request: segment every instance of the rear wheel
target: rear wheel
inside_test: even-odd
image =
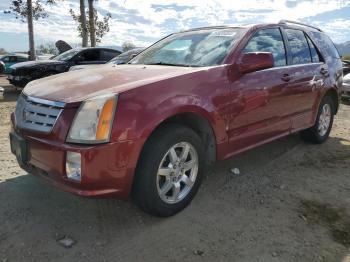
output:
[[[137,205],[146,212],[158,216],[170,216],[180,211],[190,203],[197,191],[200,185],[202,176],[202,164],[204,152],[200,138],[193,130],[179,125],[170,125],[155,132],[147,143],[142,153],[137,169],[133,192],[134,199]]]
[[[301,136],[303,140],[310,142],[317,143],[322,143],[326,141],[329,136],[333,123],[334,115],[335,109],[334,111],[334,106],[333,101],[330,96],[326,96],[322,101],[319,108],[317,117],[316,122],[314,126],[301,132]]]

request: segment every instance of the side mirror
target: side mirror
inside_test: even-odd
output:
[[[246,53],[242,55],[238,64],[238,66],[240,73],[244,74],[261,70],[271,68],[274,66],[274,59],[272,53],[268,52],[252,52],[250,53]]]

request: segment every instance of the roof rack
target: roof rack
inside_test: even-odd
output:
[[[291,24],[295,24],[308,27],[315,29],[321,32],[323,32],[320,28],[313,26],[303,23],[295,21],[287,20],[280,20],[279,24],[287,24],[287,23]]]

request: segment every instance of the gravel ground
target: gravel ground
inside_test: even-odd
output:
[[[152,217],[143,213],[131,203],[109,199],[86,199],[62,192],[20,169],[10,151],[8,136],[9,126],[9,113],[13,111],[18,93],[0,76],[0,85],[6,88],[5,98],[0,103],[0,261],[250,261],[292,261],[327,261],[350,262],[350,178],[349,174],[350,158],[350,107],[342,105],[329,140],[324,145],[312,145],[301,142],[298,135],[289,136],[216,164],[207,175],[200,190],[191,205],[177,216],[164,219]],[[233,167],[238,167],[242,173],[234,175],[228,171]],[[61,242],[71,247],[66,248]]]

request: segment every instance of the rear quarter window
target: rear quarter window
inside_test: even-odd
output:
[[[325,34],[321,32],[310,32],[311,38],[316,41],[315,42],[318,48],[322,54],[325,58],[326,59],[327,57],[331,57],[335,58],[340,59],[340,57],[339,53],[331,39]]]
[[[120,54],[121,53],[113,50],[101,50],[101,61],[108,61]]]

